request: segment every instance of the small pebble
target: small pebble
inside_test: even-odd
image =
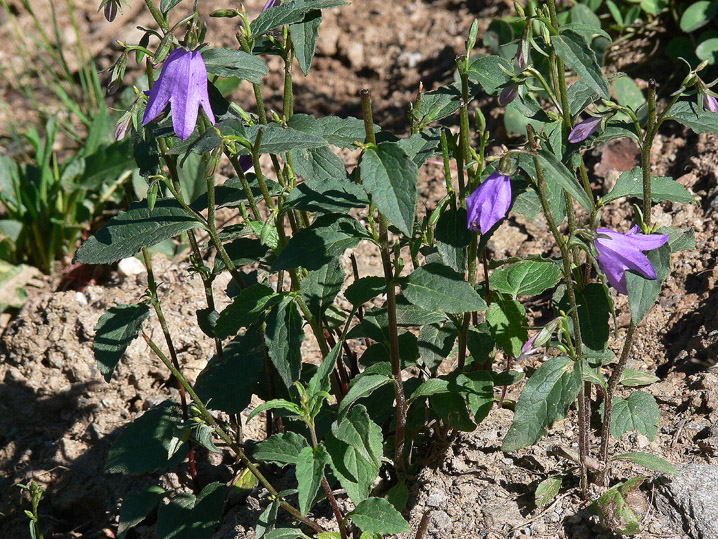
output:
[[[430,507],[434,508],[438,508],[447,501],[447,496],[443,491],[436,489],[432,489],[429,493],[426,504]]]
[[[134,276],[139,275],[146,272],[146,269],[144,265],[141,261],[134,257],[131,257],[120,260],[118,264],[118,272],[122,275],[126,277]]]

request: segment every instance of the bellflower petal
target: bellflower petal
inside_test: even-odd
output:
[[[281,0],[268,0],[264,6],[262,10],[263,12],[266,11],[272,7],[274,7],[281,4]]]
[[[718,113],[718,99],[715,97],[706,93],[703,97],[703,105],[705,110]]]
[[[653,266],[648,258],[643,252],[659,248],[667,242],[669,237],[667,235],[655,234],[644,235],[639,233],[639,229],[636,225],[628,233],[624,234],[607,229],[600,228],[596,231],[603,237],[596,238],[595,243],[598,254],[598,266],[606,276],[609,282],[619,293],[627,294],[625,272],[629,270],[638,273],[648,279],[656,279],[657,275]]]
[[[199,51],[188,51],[177,49],[170,54],[165,63],[158,79],[150,91],[148,102],[143,120],[143,126],[157,117],[169,103],[171,107],[174,129],[177,136],[184,141],[189,137],[195,128],[199,109],[201,105],[211,123],[215,124],[215,118],[210,105],[207,87],[207,70],[203,59]]]
[[[585,140],[598,129],[601,123],[602,119],[601,117],[592,117],[579,123],[573,128],[569,134],[568,140],[572,143],[578,143]]]
[[[501,106],[506,106],[516,99],[518,92],[518,85],[513,84],[504,88],[500,94],[498,100],[498,104]]]
[[[510,207],[512,194],[509,176],[493,173],[466,199],[468,218],[467,227],[473,231],[479,231],[484,235],[499,221],[505,217]]]

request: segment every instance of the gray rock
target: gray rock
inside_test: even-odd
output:
[[[718,497],[714,491],[718,482],[718,467],[697,463],[678,466],[681,472],[680,476],[663,476],[657,482],[655,503],[659,511],[663,514],[675,525],[677,529],[681,529],[692,538],[699,539],[713,539],[718,538]]]
[[[436,489],[432,489],[429,493],[426,504],[430,507],[434,508],[438,508],[447,501],[447,496],[443,491]]]
[[[452,523],[451,519],[445,511],[439,510],[437,511],[433,511],[431,517],[431,522],[436,529],[443,530],[451,527]]]

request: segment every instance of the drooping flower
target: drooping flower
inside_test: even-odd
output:
[[[601,123],[602,119],[601,117],[592,117],[579,123],[570,131],[568,139],[570,143],[578,143],[585,140],[598,129]]]
[[[252,157],[251,155],[245,154],[246,155],[241,155],[239,158],[239,163],[241,167],[243,172],[246,172],[253,167],[253,162]]]
[[[505,217],[511,204],[512,191],[509,176],[498,173],[492,173],[466,200],[468,219],[467,227],[473,231],[479,231],[484,235],[499,221]]]
[[[518,94],[518,86],[515,84],[511,84],[503,89],[499,96],[498,100],[499,106],[506,106],[512,102],[516,98]]]
[[[199,51],[188,51],[181,49],[175,49],[169,56],[165,62],[159,77],[150,91],[148,101],[143,120],[143,126],[156,118],[165,108],[168,102],[171,106],[173,125],[176,135],[183,141],[187,139],[194,130],[198,114],[199,106],[203,108],[210,122],[214,125],[215,119],[209,101],[207,86],[207,72],[205,63]]]
[[[628,233],[624,234],[612,230],[600,228],[596,230],[600,236],[594,240],[598,254],[597,260],[600,269],[606,276],[609,282],[619,293],[627,294],[625,271],[633,271],[648,279],[656,279],[657,275],[652,264],[644,252],[659,248],[668,241],[669,236],[660,234],[651,234],[647,235],[641,234],[638,226],[634,226]]]
[[[263,12],[266,11],[272,7],[274,7],[281,4],[281,0],[268,0],[262,10]]]
[[[718,112],[718,99],[715,97],[706,93],[705,93],[703,97],[703,105],[705,110],[712,112]]]

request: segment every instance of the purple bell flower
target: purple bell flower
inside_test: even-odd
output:
[[[471,194],[466,200],[468,219],[467,227],[473,231],[479,231],[484,235],[499,221],[507,215],[511,202],[512,194],[509,176],[497,173],[493,173],[475,190]]]
[[[597,260],[600,269],[606,276],[609,282],[619,293],[627,294],[626,279],[625,274],[627,270],[633,271],[648,279],[656,279],[657,276],[652,264],[643,251],[649,251],[659,248],[668,241],[669,236],[660,234],[651,234],[647,235],[641,234],[638,226],[634,226],[628,233],[624,234],[611,230],[601,228],[597,229],[598,234],[605,236],[596,238],[595,243],[598,254]]]
[[[569,142],[574,143],[578,143],[585,140],[598,129],[601,123],[602,119],[601,117],[592,117],[579,123],[570,131],[568,138]]]
[[[268,0],[262,10],[263,12],[266,11],[272,7],[274,7],[281,4],[281,0]]]
[[[500,94],[498,100],[498,104],[505,107],[513,101],[517,97],[518,93],[518,87],[515,83],[504,88]]]
[[[715,97],[706,93],[705,93],[703,97],[703,103],[704,109],[711,112],[718,113],[718,99]]]
[[[205,63],[199,51],[188,51],[181,49],[175,49],[169,56],[165,62],[159,77],[150,91],[148,101],[143,120],[144,126],[161,114],[167,105],[171,104],[173,124],[176,135],[183,141],[187,139],[194,130],[198,114],[199,106],[203,108],[210,122],[214,125],[215,119],[209,101],[207,85],[207,72]]]
[[[241,155],[239,158],[239,163],[241,168],[243,172],[246,172],[253,167],[253,163],[252,156],[250,155],[244,154],[246,155]]]

